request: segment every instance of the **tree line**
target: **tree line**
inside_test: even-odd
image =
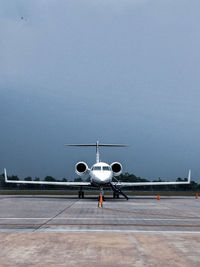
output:
[[[187,185],[161,185],[145,186],[127,187],[127,189],[137,191],[152,191],[156,190],[163,191],[200,191],[200,184],[194,181],[191,181],[191,183]],[[29,189],[41,189],[62,189],[70,189],[74,188],[72,186],[54,185],[24,184],[6,183],[5,181],[4,174],[0,174],[0,189],[24,189],[22,190]],[[149,180],[145,178],[138,177],[133,174],[127,172],[117,177],[117,180],[121,182],[149,182]],[[69,181],[65,178],[60,179],[62,180],[58,180],[51,176],[46,176],[43,181],[38,177],[33,178],[29,176],[24,178],[25,181],[37,181],[58,182],[65,182]],[[83,180],[81,177],[73,179],[75,182],[90,181],[90,179],[88,178]],[[18,176],[14,175],[8,177],[9,180],[20,180]],[[180,178],[180,177],[175,180],[178,181],[187,181],[187,178]],[[165,182],[165,180],[161,180],[160,178],[156,180],[152,180],[155,182]]]

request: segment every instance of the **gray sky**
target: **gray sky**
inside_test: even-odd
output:
[[[108,162],[119,161],[123,164],[124,170],[146,178],[159,178],[173,180],[179,176],[186,177],[189,168],[192,168],[193,179],[200,182],[200,125],[199,121],[200,107],[200,55],[199,51],[200,43],[200,1],[172,0],[161,1],[157,0],[88,0],[84,1],[74,0],[26,0],[6,1],[0,0],[0,119],[1,123],[0,140],[1,153],[0,168],[6,167],[9,174],[18,174],[21,178],[29,175],[44,178],[47,174],[59,178],[74,178],[74,166],[77,161],[84,160],[90,165],[95,161],[95,149],[71,148],[64,147],[64,143],[89,143],[98,140],[107,143],[123,143],[130,144],[129,148],[101,149],[101,159]]]

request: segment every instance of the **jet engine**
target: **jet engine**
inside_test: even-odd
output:
[[[88,170],[88,165],[84,162],[78,162],[75,166],[75,170],[76,174],[80,175],[84,175]]]
[[[118,162],[114,162],[111,164],[111,168],[115,176],[117,176],[121,174],[122,172],[122,165]]]

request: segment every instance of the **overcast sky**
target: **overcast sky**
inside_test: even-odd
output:
[[[192,168],[193,179],[200,181],[200,50],[200,1],[190,0],[85,0],[21,0],[9,1],[0,0],[0,150],[1,148],[0,169],[6,167],[9,175],[16,174],[21,178],[28,176],[44,178],[47,174],[58,178],[74,178],[74,164],[83,159],[90,166],[95,160],[95,148],[78,148],[64,147],[64,143],[92,143],[98,140],[105,143],[122,143],[129,144],[130,148],[101,148],[101,159],[109,163],[119,161],[123,164],[124,172],[129,172],[141,177],[152,179],[160,177],[164,179],[173,180],[179,177],[187,177],[188,168]]]

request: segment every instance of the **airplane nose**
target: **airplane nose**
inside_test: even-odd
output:
[[[100,178],[102,182],[105,182],[103,183],[108,182],[109,182],[110,178],[110,174],[108,174],[104,173],[106,174],[101,174],[101,178]]]

